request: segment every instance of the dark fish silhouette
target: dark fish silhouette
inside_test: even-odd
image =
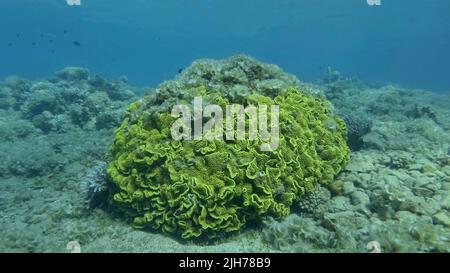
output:
[[[185,68],[179,68],[177,72],[180,74],[180,72],[181,74],[184,69]]]
[[[65,35],[67,32],[68,31],[64,29],[63,31]]]
[[[73,41],[73,44],[76,46],[81,46],[80,42],[76,41]]]
[[[20,33],[17,33],[16,36],[16,38],[20,38]]]
[[[34,42],[31,43],[33,47],[34,46],[37,44]]]

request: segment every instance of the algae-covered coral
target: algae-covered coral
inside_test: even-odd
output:
[[[276,67],[262,64],[248,57],[236,56],[215,67],[213,62],[199,61],[185,71],[179,79],[162,84],[154,95],[150,95],[131,105],[128,110],[111,148],[112,159],[107,170],[112,183],[112,203],[124,211],[137,227],[149,227],[178,235],[183,238],[204,237],[219,237],[229,232],[238,231],[251,222],[259,222],[267,216],[279,218],[289,215],[291,206],[314,189],[317,184],[329,184],[349,160],[349,149],[346,143],[347,132],[344,121],[334,115],[330,103],[315,95]],[[278,105],[280,110],[280,132],[278,149],[264,152],[259,150],[262,139],[233,141],[209,140],[178,141],[171,138],[170,130],[173,120],[168,109],[175,104],[190,102],[195,96],[202,96],[206,102],[220,104],[224,109],[227,104],[239,103],[245,105]]]

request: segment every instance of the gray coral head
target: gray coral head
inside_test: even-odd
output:
[[[67,67],[55,73],[56,76],[61,79],[68,81],[75,81],[88,80],[90,74],[88,69],[79,67]]]
[[[80,183],[81,188],[85,199],[86,208],[89,209],[103,205],[107,198],[108,188],[107,184],[106,171],[107,163],[103,161],[99,161],[92,167],[85,172]]]
[[[373,125],[373,121],[366,113],[360,112],[356,113],[345,114],[341,115],[346,124],[348,131],[348,144],[352,150],[358,150],[362,148],[363,144],[362,137],[371,131]]]

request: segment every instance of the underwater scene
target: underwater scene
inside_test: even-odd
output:
[[[255,253],[293,253],[450,252],[450,0],[142,0],[0,0],[0,252],[35,252]]]

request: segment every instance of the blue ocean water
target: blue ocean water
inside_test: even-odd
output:
[[[450,0],[381,0],[381,6],[369,6],[366,0],[203,0],[81,0],[81,6],[68,6],[65,0],[1,0],[0,5],[0,77],[11,75],[33,78],[44,77],[66,66],[81,66],[110,77],[127,76],[131,84],[153,86],[170,77],[197,58],[223,58],[236,53],[249,54],[263,61],[277,64],[306,82],[320,79],[328,66],[371,83],[395,83],[406,87],[442,91],[450,90],[448,71],[450,64]]]

